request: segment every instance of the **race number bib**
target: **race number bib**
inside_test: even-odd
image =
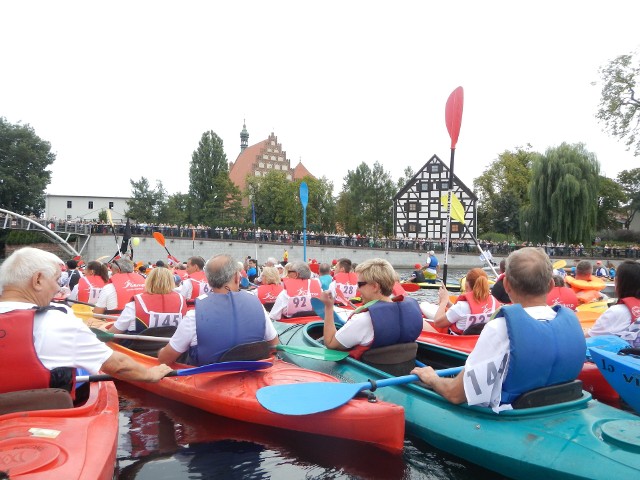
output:
[[[97,303],[102,288],[90,287],[89,290],[88,303],[94,304]]]
[[[287,306],[287,313],[286,315],[290,317],[298,313],[303,312],[308,312],[312,310],[311,304],[310,299],[311,301],[311,296],[293,296],[295,297],[290,297]]]
[[[492,407],[497,407],[500,403],[503,380],[506,372],[507,363],[509,356],[507,352],[500,356],[496,356],[486,361],[474,364],[465,368],[464,377],[464,388],[467,401],[469,405],[476,405],[487,404]]]
[[[347,284],[336,284],[336,288],[340,290],[345,298],[348,300],[355,297],[357,292],[357,285]]]
[[[182,315],[179,313],[171,313],[157,312],[149,311],[149,322],[148,327],[166,327],[170,326],[177,327],[179,323],[182,319]]]

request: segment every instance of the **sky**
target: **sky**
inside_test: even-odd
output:
[[[464,107],[454,172],[469,188],[501,152],[529,144],[539,153],[561,144],[582,142],[601,161],[602,173],[613,179],[622,170],[638,167],[638,161],[621,141],[605,133],[595,117],[600,96],[598,68],[617,56],[634,52],[640,44],[637,26],[640,10],[639,1],[387,1],[157,1],[63,2],[16,0],[0,3],[0,41],[2,45],[0,84],[0,115],[12,123],[30,124],[41,138],[50,142],[56,157],[47,194],[130,196],[130,179],[161,180],[168,193],[188,192],[190,158],[204,132],[212,130],[222,138],[228,161],[234,161],[240,152],[240,132],[245,120],[251,146],[275,133],[294,167],[300,159],[315,177],[327,176],[339,193],[346,175],[361,163],[380,162],[396,181],[408,166],[416,172],[435,154],[448,164],[450,141],[443,116],[447,97],[458,85],[464,87]]]

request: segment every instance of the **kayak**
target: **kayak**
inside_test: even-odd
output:
[[[424,282],[416,283],[422,289],[439,289],[442,284],[440,281],[438,283],[428,282]],[[459,292],[461,289],[461,285],[458,283],[447,283],[446,286],[447,290],[452,291]]]
[[[631,355],[624,355],[617,353],[611,352],[598,348],[591,348],[590,351],[595,363],[608,383],[615,389],[625,402],[629,404],[636,412],[640,413],[640,357]],[[640,446],[640,439],[638,443]]]
[[[405,406],[406,431],[435,447],[507,476],[515,478],[552,478],[556,479],[599,478],[623,478],[636,475],[640,467],[640,445],[637,439],[640,434],[640,422],[635,415],[592,400],[589,392],[581,391],[575,399],[556,404],[504,411],[498,414],[487,408],[451,404],[436,393],[415,383],[380,388],[374,393],[378,398]],[[355,383],[392,378],[389,374],[349,357],[339,362],[320,362],[307,358],[286,357],[307,368],[313,368],[339,377],[344,382]],[[420,344],[417,358],[436,368],[464,365],[466,355],[444,348]],[[295,345],[318,346],[317,338],[321,335],[322,324],[311,323],[281,336],[282,343]]]
[[[85,387],[89,389],[88,399],[80,406],[72,407],[69,395],[57,389],[45,389],[33,391],[15,392],[0,395],[0,406],[6,411],[10,395],[20,395],[22,405],[34,404],[40,400],[51,409],[16,411],[0,415],[0,470],[13,479],[81,479],[85,480],[112,479],[114,475],[118,434],[118,396],[113,382],[97,382]],[[53,404],[61,408],[52,408]]]
[[[184,403],[221,416],[252,423],[302,432],[341,438],[372,444],[396,453],[402,451],[404,435],[404,409],[400,406],[385,402],[370,403],[366,397],[356,398],[337,410],[301,417],[284,416],[264,409],[256,400],[256,391],[262,387],[297,382],[339,382],[330,375],[304,369],[276,358],[272,367],[261,371],[245,372],[208,373],[166,378],[157,383],[132,383],[138,387],[164,397]],[[109,343],[112,348],[127,355],[147,367],[159,364],[157,359],[133,351],[114,343]],[[189,368],[188,365],[174,364],[174,369]]]

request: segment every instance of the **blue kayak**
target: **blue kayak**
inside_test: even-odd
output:
[[[636,412],[640,413],[640,358],[632,355],[625,355],[609,351],[599,348],[592,347],[590,350],[593,360],[598,367],[607,382],[617,391],[621,398],[633,408]]]
[[[509,477],[527,479],[551,478],[556,479],[635,478],[640,470],[640,419],[635,415],[592,400],[591,395],[578,387],[574,399],[548,405],[504,411],[498,414],[488,408],[451,404],[439,395],[416,382],[380,388],[371,394],[383,400],[401,405],[405,408],[406,432],[437,448]],[[393,378],[389,373],[349,357],[338,362],[328,362],[291,355],[287,359],[304,367],[331,374],[343,382],[354,383]],[[323,324],[316,322],[294,328],[289,324],[274,322],[283,344],[306,346],[320,346]],[[464,365],[466,354],[434,345],[420,344],[417,359],[438,369]],[[398,372],[393,375],[402,375],[409,372]]]

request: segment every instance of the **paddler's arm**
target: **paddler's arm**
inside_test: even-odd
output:
[[[338,342],[335,338],[337,331],[334,321],[334,298],[330,291],[324,291],[320,294],[319,298],[325,306],[323,337],[324,343],[327,348],[331,349],[344,351],[348,349]]]
[[[143,366],[126,355],[119,352],[114,351],[110,357],[103,363],[101,370],[105,373],[127,381],[152,382],[157,382],[173,370],[164,363],[148,368]]]
[[[158,351],[158,362],[165,364],[171,364],[175,363],[182,352],[179,352],[174,349],[168,344]]]
[[[439,288],[438,294],[439,298],[438,309],[435,314],[433,323],[435,327],[442,328],[446,328],[450,326],[451,322],[447,319],[446,314],[446,310],[449,303],[449,293],[445,287],[442,284]]]
[[[463,381],[464,370],[454,378],[439,377],[431,367],[414,368],[411,373],[418,375],[422,382],[453,404],[460,404],[466,402],[466,398]]]

